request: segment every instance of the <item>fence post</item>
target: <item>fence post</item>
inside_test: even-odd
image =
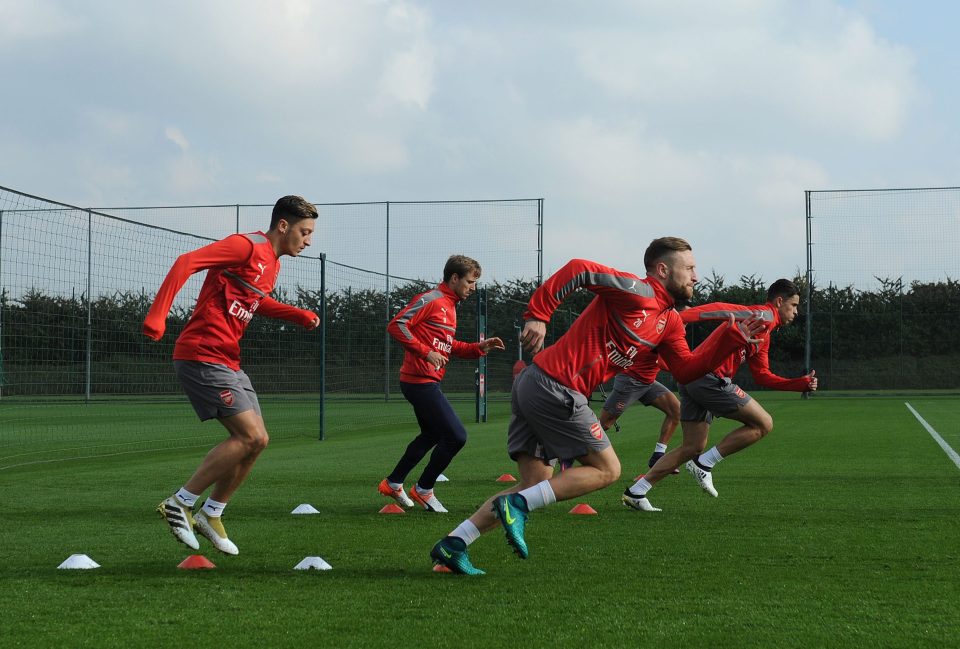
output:
[[[85,402],[89,404],[91,397],[92,365],[92,211],[87,208],[88,220],[87,263],[87,288],[86,286],[87,308],[86,347],[86,368],[85,391]]]
[[[540,198],[538,202],[538,267],[537,286],[541,285],[543,282],[543,215],[544,199]]]
[[[240,230],[240,208],[239,204],[236,205],[235,220],[235,233],[239,234]]]
[[[486,356],[479,356],[476,373],[477,377],[476,382],[476,423],[487,422],[487,402],[485,381],[485,377],[487,369],[487,360]],[[486,321],[486,292],[485,288],[481,288],[476,291],[477,299],[477,338],[478,342],[483,342],[485,337]]]
[[[805,191],[806,211],[806,259],[807,263],[806,276],[806,330],[805,353],[805,372],[810,374],[812,362],[812,333],[813,307],[812,303],[813,289],[812,246],[812,235],[811,190]],[[810,392],[803,392],[802,398],[809,399]]]
[[[321,252],[320,257],[321,269],[320,292],[320,395],[320,441],[325,441],[325,416],[326,412],[325,405],[326,343],[326,254]]]
[[[384,378],[384,400],[389,402],[390,392],[390,336],[386,329],[391,319],[390,298],[390,237],[389,233],[390,223],[390,204],[388,200],[386,204],[385,257],[385,282],[386,284],[385,291],[384,350],[385,365]]]
[[[4,383],[3,358],[3,318],[5,290],[2,279],[2,260],[3,238],[3,210],[0,210],[0,398],[2,398],[2,391]]]

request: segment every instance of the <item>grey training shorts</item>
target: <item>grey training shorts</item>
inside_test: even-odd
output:
[[[508,453],[515,461],[521,452],[547,461],[557,458],[577,458],[592,452],[599,452],[611,446],[610,442],[595,414],[589,406],[587,397],[579,392],[561,384],[546,374],[535,364],[531,364],[520,373],[514,381],[511,396],[512,417],[508,429]]]
[[[174,365],[178,379],[198,416],[203,421],[214,418],[227,417],[253,409],[257,415],[262,415],[257,396],[246,373],[241,370],[235,371],[223,365],[197,361],[175,360]]]
[[[701,378],[686,385],[681,385],[679,389],[681,405],[681,421],[704,422],[711,423],[715,416],[722,416],[735,412],[751,401],[751,397],[728,378],[721,378],[711,372]]]
[[[620,372],[615,378],[612,390],[603,406],[603,410],[618,417],[630,406],[639,400],[645,406],[650,406],[658,398],[669,392],[668,388],[659,382],[644,383]]]

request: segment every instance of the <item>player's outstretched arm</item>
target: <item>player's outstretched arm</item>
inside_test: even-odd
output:
[[[264,315],[271,318],[280,319],[295,323],[309,330],[316,328],[320,321],[319,316],[313,312],[280,302],[268,296],[261,299],[256,313],[260,315]]]
[[[213,268],[225,268],[243,263],[252,255],[253,245],[246,237],[234,235],[187,253],[180,255],[174,263],[160,287],[143,324],[143,333],[154,340],[160,340],[165,330],[165,320],[175,297],[191,275],[201,270]]]

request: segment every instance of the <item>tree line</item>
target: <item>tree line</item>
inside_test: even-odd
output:
[[[76,394],[89,365],[100,392],[127,394],[177,391],[167,366],[176,336],[189,318],[189,309],[174,307],[167,321],[167,336],[158,344],[141,333],[141,325],[154,296],[143,291],[119,291],[87,301],[84,295],[63,296],[32,289],[14,298],[4,288],[0,292],[0,377],[4,394]],[[904,283],[901,279],[878,279],[879,288],[870,292],[849,287],[813,287],[810,316],[813,320],[811,358],[825,389],[953,388],[960,385],[957,320],[960,310],[960,282],[954,280]],[[326,390],[332,394],[398,392],[397,373],[404,350],[385,335],[385,322],[417,294],[436,285],[431,283],[407,281],[390,290],[347,288],[326,293],[325,346],[320,346],[318,336],[281,321],[254,317],[243,343],[244,366],[257,378],[259,391],[297,392],[315,390],[319,384],[318,366],[323,356],[326,368]],[[512,364],[518,359],[531,360],[516,344],[524,309],[536,282],[519,279],[485,285],[487,335],[503,337],[508,350],[488,356],[487,388],[494,392],[509,392]],[[765,303],[767,283],[759,276],[740,276],[734,283],[715,273],[697,283],[693,303],[720,301],[749,305]],[[771,349],[771,365],[775,372],[792,377],[805,372],[807,307],[803,303],[794,324],[776,331]],[[582,290],[569,295],[548,326],[547,344],[563,334],[594,296]],[[473,296],[458,307],[458,339],[476,340],[479,297]],[[476,379],[474,362],[456,361],[448,367],[447,390],[472,391]],[[324,298],[318,290],[298,288],[290,294],[281,290],[275,298],[320,313]],[[707,325],[693,325],[687,333],[693,346],[711,332]],[[794,279],[805,299],[807,286],[803,276]],[[295,351],[295,370],[290,370],[291,350]],[[742,376],[742,385],[752,387],[749,376]]]

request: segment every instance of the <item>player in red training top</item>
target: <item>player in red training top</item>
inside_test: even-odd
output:
[[[309,245],[318,215],[315,207],[300,196],[284,196],[274,206],[269,231],[234,235],[179,257],[164,280],[143,324],[143,332],[156,341],[164,335],[166,317],[176,295],[192,273],[208,270],[191,318],[176,341],[173,357],[177,377],[201,420],[216,418],[226,429],[230,437],[212,449],[180,491],[161,502],[158,508],[176,539],[194,550],[200,547],[193,529],[210,540],[217,549],[228,554],[238,554],[237,546],[228,539],[220,518],[232,494],[242,483],[269,440],[256,394],[247,375],[240,368],[240,340],[254,313],[287,320],[312,330],[320,324],[317,314],[278,302],[269,296],[279,275],[281,255],[297,256]],[[213,489],[195,520],[191,512],[200,495],[213,484]]]
[[[529,512],[560,500],[567,500],[607,486],[620,477],[620,462],[587,399],[599,383],[626,367],[654,367],[659,353],[683,380],[690,382],[712,369],[763,326],[755,319],[720,327],[692,354],[688,348],[681,319],[673,307],[675,299],[689,299],[697,279],[691,246],[682,239],[670,237],[654,240],[643,255],[648,277],[644,278],[587,260],[571,260],[531,295],[521,337],[526,350],[538,354],[514,381],[511,397],[512,418],[508,429],[508,453],[518,463],[520,485],[492,496],[469,518],[435,544],[430,554],[435,562],[461,574],[482,574],[469,560],[466,546],[498,525],[502,524],[508,543],[522,559],[529,555],[524,533]],[[566,296],[579,287],[595,293],[594,299],[555,344],[541,351],[548,321]],[[548,461],[557,458],[576,458],[578,465],[555,475]]]
[[[712,372],[693,382],[680,381],[681,417],[683,440],[681,446],[662,457],[649,472],[624,492],[623,503],[643,511],[657,511],[645,497],[652,486],[684,462],[705,492],[715,497],[719,495],[712,483],[712,469],[720,460],[757,442],[773,429],[772,418],[761,405],[731,381],[745,359],[756,382],[761,386],[777,390],[807,392],[816,390],[818,382],[814,371],[798,378],[786,379],[770,372],[768,355],[771,334],[778,326],[790,324],[796,316],[799,303],[799,292],[794,282],[780,278],[769,287],[767,304],[750,306],[722,303],[712,303],[690,308],[680,314],[685,323],[707,320],[723,320],[761,317],[765,325],[760,343],[743,345]],[[703,454],[713,416],[720,416],[742,422],[742,426],[729,433],[714,447]]]
[[[434,289],[417,295],[388,324],[387,330],[405,349],[404,361],[400,369],[400,384],[403,395],[413,406],[421,431],[410,443],[395,468],[378,486],[379,492],[407,507],[413,507],[415,501],[428,511],[442,513],[448,512],[433,493],[434,485],[438,477],[466,443],[466,430],[440,388],[449,357],[477,358],[494,349],[504,350],[504,344],[499,337],[488,338],[478,343],[466,343],[455,339],[457,321],[456,306],[473,293],[481,273],[481,267],[475,259],[455,254],[446,261],[442,282]],[[407,474],[432,450],[430,459],[408,496],[402,487]]]

